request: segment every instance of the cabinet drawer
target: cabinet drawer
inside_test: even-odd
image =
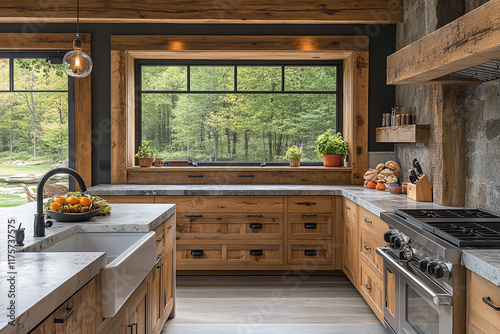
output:
[[[358,205],[353,202],[349,200],[344,198],[343,201],[343,215],[345,219],[349,219],[353,221],[356,221],[358,214]]]
[[[222,263],[223,259],[223,254],[222,245],[218,244],[181,244],[177,243],[176,250],[176,259],[178,264],[192,263],[205,264],[218,264]]]
[[[484,333],[498,333],[500,328],[500,311],[493,308],[493,305],[500,307],[500,288],[477,274],[469,271],[468,280],[468,287],[467,291],[468,295],[468,307],[472,318],[476,319],[474,325],[479,330],[475,333],[481,333],[480,329],[484,330]],[[491,327],[496,328],[497,332],[491,332],[486,329]],[[492,306],[488,305],[488,302],[493,304]],[[483,321],[479,320],[483,317]]]
[[[359,206],[359,223],[360,227],[364,228],[380,240],[383,240],[383,236],[385,232],[389,229],[389,226],[381,219],[377,216],[365,209]]]
[[[331,214],[289,214],[288,217],[289,239],[320,239],[331,238]]]
[[[176,204],[176,212],[204,213],[226,212],[229,213],[242,213],[283,212],[283,196],[155,196],[155,203],[172,203]]]
[[[377,239],[365,229],[361,228],[359,231],[359,250],[360,256],[365,258],[365,259],[373,264],[378,270],[382,275],[383,271],[383,261],[381,257],[376,253],[376,248],[384,246],[385,244],[384,242]]]
[[[165,223],[163,223],[155,229],[156,247],[156,254],[157,256],[161,254],[163,252],[165,244],[166,237],[165,230]]]
[[[332,249],[330,240],[325,240],[311,241],[307,240],[305,241],[290,241],[288,244],[288,264],[300,265],[301,264],[307,264],[308,266],[321,265],[325,265],[332,264]]]
[[[282,244],[250,244],[246,245],[227,245],[227,259],[228,263],[249,264],[283,264],[283,248]]]
[[[382,277],[378,274],[372,271],[368,265],[364,261],[360,260],[359,273],[360,285],[359,290],[362,295],[379,319],[383,320],[383,282]]]
[[[180,240],[193,239],[214,239],[218,240],[225,239],[243,239],[247,240],[258,239],[282,239],[283,235],[283,221],[282,214],[274,213],[242,214],[216,214],[212,213],[202,214],[179,213],[177,220],[177,235]]]
[[[332,211],[331,196],[289,196],[288,199],[287,210],[291,213],[331,213]]]

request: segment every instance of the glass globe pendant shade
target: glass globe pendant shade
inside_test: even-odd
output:
[[[82,51],[82,44],[81,40],[77,37],[74,41],[73,46],[73,50],[66,53],[63,59],[63,68],[66,73],[70,76],[80,78],[86,77],[91,73],[93,65],[92,59],[88,55]]]

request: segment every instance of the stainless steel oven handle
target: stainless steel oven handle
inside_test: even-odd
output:
[[[414,284],[423,292],[430,297],[435,305],[446,305],[448,306],[453,304],[453,298],[450,294],[444,293],[445,294],[437,293],[432,290],[420,280],[412,273],[402,266],[387,253],[390,251],[390,247],[378,247],[375,252],[378,254],[386,261],[396,268],[400,272],[409,280]]]

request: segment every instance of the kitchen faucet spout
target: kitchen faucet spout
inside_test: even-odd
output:
[[[82,178],[78,172],[70,168],[63,167],[59,167],[51,170],[44,174],[40,180],[37,187],[37,212],[34,219],[34,237],[45,237],[45,227],[46,229],[45,217],[43,211],[43,188],[48,179],[52,176],[56,174],[67,174],[75,178],[77,182],[82,193],[87,191],[86,186]]]

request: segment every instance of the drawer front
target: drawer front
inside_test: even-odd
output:
[[[343,215],[345,219],[349,219],[353,221],[356,221],[358,214],[358,205],[349,200],[344,198],[343,201]]]
[[[288,244],[288,264],[299,265],[303,264],[309,267],[313,267],[315,265],[328,265],[332,264],[332,249],[330,240],[316,241],[290,241]]]
[[[359,231],[359,244],[358,242],[360,256],[365,258],[366,260],[370,262],[378,269],[381,274],[383,273],[383,261],[381,257],[376,253],[376,248],[385,246],[384,242],[377,239],[365,229],[361,228]]]
[[[172,203],[176,204],[176,212],[204,213],[219,212],[235,213],[248,212],[252,213],[273,212],[283,212],[283,196],[155,196],[155,203]]]
[[[165,234],[165,246],[175,242],[176,234],[176,229],[175,216],[171,216],[164,224]]]
[[[289,196],[288,198],[287,209],[289,213],[332,213],[332,204],[330,196]]]
[[[181,244],[177,243],[176,248],[176,259],[178,264],[186,264],[190,263],[195,264],[219,264],[223,263],[223,246],[219,244]]]
[[[360,283],[359,291],[363,296],[374,312],[378,317],[383,316],[383,303],[383,282],[379,275],[370,270],[369,266],[363,261],[359,261],[360,265],[359,267]]]
[[[179,213],[177,217],[177,236],[179,240],[196,239],[213,239],[217,240],[224,239],[242,239],[246,240],[269,239],[283,239],[283,219],[282,214],[277,213],[241,214],[215,214],[211,213],[203,214]]]
[[[163,223],[155,229],[156,247],[156,254],[157,256],[162,253],[165,245],[166,236],[165,231],[165,223]]]
[[[473,272],[469,272],[468,278],[469,278],[468,282],[469,286],[467,290],[469,302],[468,306],[471,313],[475,313],[480,317],[487,320],[493,327],[499,329],[500,327],[500,311],[493,308],[493,306],[500,307],[500,287],[497,286]],[[486,303],[491,303],[491,306]],[[486,329],[488,324],[485,324]],[[486,302],[482,300],[485,298]],[[476,324],[477,327],[479,324]]]
[[[283,248],[282,244],[253,244],[249,245],[227,245],[227,263],[250,264],[283,264]]]
[[[381,219],[377,216],[365,209],[359,206],[359,223],[360,227],[364,228],[380,240],[383,240],[383,236],[385,232],[389,229],[389,226]]]
[[[332,234],[331,223],[331,214],[289,214],[288,217],[289,239],[320,239],[331,238]]]

